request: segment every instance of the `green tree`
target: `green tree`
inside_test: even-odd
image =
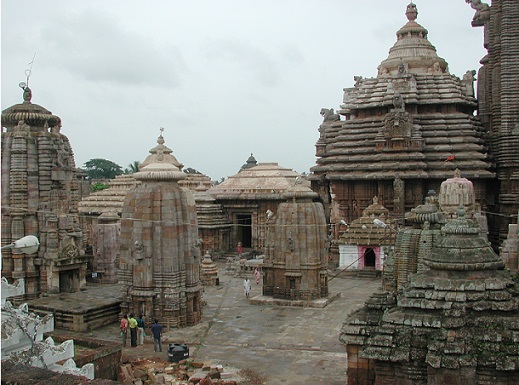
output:
[[[133,161],[133,162],[129,164],[127,168],[124,169],[124,174],[131,174],[135,173],[139,171],[139,167],[141,163],[140,161]]]
[[[110,185],[98,182],[91,185],[92,192],[100,191],[106,189],[110,187],[108,186]]]
[[[112,179],[119,175],[123,173],[122,167],[115,163],[109,160],[99,158],[95,158],[88,161],[84,164],[83,169],[88,176],[88,180],[105,179]]]

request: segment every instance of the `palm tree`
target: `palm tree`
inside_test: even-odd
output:
[[[140,161],[133,161],[133,162],[129,164],[127,168],[125,168],[124,173],[125,174],[131,174],[135,173],[139,171],[139,167],[141,163]]]

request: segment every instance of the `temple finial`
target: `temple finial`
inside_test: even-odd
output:
[[[407,5],[406,12],[405,14],[409,21],[415,21],[418,15],[417,6],[413,3],[412,2]]]

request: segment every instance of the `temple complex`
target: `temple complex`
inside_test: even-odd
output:
[[[408,281],[399,284],[396,291],[385,291],[373,294],[362,309],[350,315],[343,327],[340,339],[347,345],[348,357],[348,385],[417,384],[486,384],[507,385],[519,383],[519,352],[517,348],[517,336],[519,332],[519,287],[480,231],[477,220],[467,218],[464,205],[460,204],[457,214],[454,218],[447,217],[445,226],[441,228],[439,237],[421,233],[424,242],[434,241],[428,253],[420,253],[420,245],[414,249],[398,250],[399,242],[395,254],[395,267],[399,262],[399,256],[405,254],[422,256],[423,267],[418,273],[408,276]],[[453,179],[442,185],[441,194],[456,187]],[[469,202],[474,191],[469,187],[460,189]],[[429,210],[429,217],[433,217],[434,210]]]
[[[61,119],[46,109],[32,102],[32,91],[25,83],[21,83],[23,90],[23,103],[17,104],[4,110],[1,117],[2,125],[2,245],[7,245],[27,235],[38,236],[40,244],[39,251],[31,255],[22,254],[13,249],[2,250],[2,276],[7,278],[10,283],[22,277],[25,282],[24,299],[36,298],[43,293],[52,293],[78,291],[86,285],[85,277],[88,259],[85,255],[85,247],[83,233],[78,216],[79,193],[73,152],[68,138],[61,133]]]
[[[267,212],[266,219],[267,235],[264,260],[262,265],[263,277],[263,295],[286,300],[312,300],[328,296],[328,252],[329,244],[327,232],[327,225],[322,204],[315,201],[318,195],[302,183],[295,183],[291,188],[280,195],[286,200],[281,203],[272,211]]]
[[[122,211],[120,245],[119,284],[123,285],[121,293],[122,298],[121,311],[124,314],[130,313],[141,314],[148,319],[160,319],[162,323],[175,327],[182,327],[194,325],[200,322],[201,312],[200,254],[195,203],[193,195],[190,191],[179,186],[178,181],[186,178],[186,174],[179,169],[178,162],[169,148],[164,145],[164,139],[161,134],[158,139],[158,145],[152,149],[138,172],[132,176],[142,183],[127,192]]]
[[[231,176],[223,182],[211,188],[208,192],[222,207],[233,227],[230,236],[230,241],[233,248],[237,246],[238,242],[242,243],[243,248],[260,252],[265,246],[267,215],[268,210],[275,212],[278,205],[286,200],[283,194],[291,190],[296,183],[306,184],[304,177],[290,169],[284,168],[275,163],[259,163],[255,166],[241,169],[237,174]]]
[[[378,75],[374,78],[355,77],[354,87],[344,89],[343,103],[337,114],[331,109],[322,109],[323,121],[319,129],[321,135],[316,145],[317,165],[312,168],[313,173],[310,177],[313,189],[319,193],[325,204],[331,225],[337,225],[341,219],[349,223],[360,216],[363,209],[370,205],[374,195],[389,210],[390,216],[400,219],[412,208],[422,203],[429,190],[439,191],[440,184],[457,167],[463,170],[464,176],[473,180],[477,203],[485,210],[490,199],[489,182],[495,177],[484,140],[484,127],[474,113],[477,107],[474,88],[474,79],[470,71],[461,79],[449,73],[446,61],[437,55],[436,50],[428,39],[428,31],[415,21],[419,12],[412,2],[406,9],[407,22],[397,33],[397,41],[389,51],[389,56],[378,66]],[[332,261],[338,264],[338,255],[332,255]]]

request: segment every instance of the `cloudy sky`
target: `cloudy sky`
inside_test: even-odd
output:
[[[33,92],[32,102],[43,106],[63,119],[62,133],[70,138],[78,168],[91,158],[107,158],[124,167],[135,160],[144,161],[163,127],[165,141],[179,161],[216,179],[235,174],[251,153],[261,162],[275,162],[299,172],[307,172],[315,163],[315,146],[322,117],[318,114],[322,107],[338,109],[342,101],[342,88],[353,86],[355,74],[374,78],[378,66],[396,40],[396,31],[406,23],[405,10],[409,0],[106,0],[73,1],[66,0],[1,0],[1,110],[22,101],[22,91],[17,85],[26,79],[26,72],[35,54],[29,84]],[[479,69],[479,61],[484,55],[482,29],[470,26],[474,12],[464,0],[415,0],[419,13],[417,22],[429,30],[429,39],[449,65],[450,72],[460,77],[469,69]]]

